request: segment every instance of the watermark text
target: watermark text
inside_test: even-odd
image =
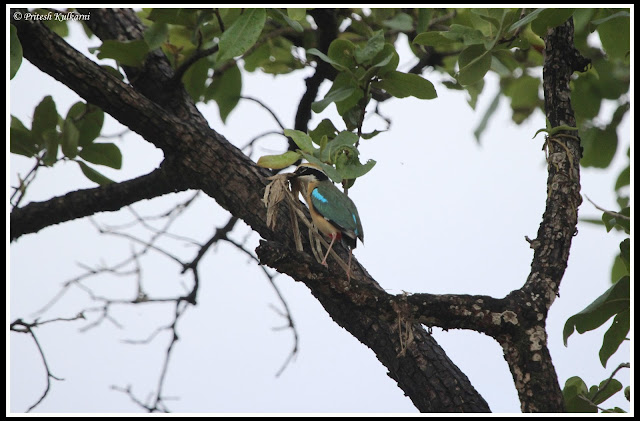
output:
[[[90,14],[82,14],[75,12],[57,12],[51,11],[44,13],[24,12],[26,13],[19,12],[17,11],[13,13],[13,18],[16,20],[48,21],[86,21],[90,20]]]

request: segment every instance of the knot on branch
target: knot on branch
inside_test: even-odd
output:
[[[570,63],[572,71],[584,72],[588,70],[588,67],[591,63],[591,59],[585,57],[575,48],[573,48],[572,54],[570,59]]]

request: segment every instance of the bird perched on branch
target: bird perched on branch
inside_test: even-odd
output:
[[[319,165],[308,163],[302,163],[295,171],[291,179],[294,187],[294,192],[301,191],[309,209],[314,224],[321,232],[331,238],[331,242],[322,262],[323,266],[328,266],[326,261],[335,241],[339,239],[349,250],[349,259],[347,276],[350,280],[350,270],[352,251],[356,247],[358,237],[363,243],[363,230],[356,206],[348,196],[336,187]]]

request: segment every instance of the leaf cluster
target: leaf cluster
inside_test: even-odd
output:
[[[31,158],[35,158],[43,165],[51,167],[61,160],[70,160],[76,162],[85,176],[98,184],[105,184],[113,182],[87,163],[106,166],[116,169],[120,169],[122,164],[122,155],[118,146],[109,142],[95,142],[101,132],[104,120],[104,112],[98,107],[82,102],[75,103],[69,110],[65,118],[61,117],[57,111],[55,102],[51,96],[46,96],[35,109],[30,130],[17,118],[11,115],[10,132],[10,152]],[[62,157],[58,156],[61,150]]]

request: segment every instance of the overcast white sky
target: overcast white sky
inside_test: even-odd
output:
[[[410,292],[480,294],[502,297],[523,284],[529,272],[532,252],[523,236],[535,238],[546,199],[546,170],[541,135],[532,141],[535,132],[546,125],[539,111],[518,127],[511,122],[508,100],[503,99],[479,146],[472,134],[497,89],[497,79],[490,73],[475,113],[466,103],[466,93],[445,89],[440,73],[423,74],[434,83],[439,96],[437,100],[393,99],[379,106],[382,113],[393,120],[390,130],[360,144],[362,162],[374,158],[378,164],[349,191],[361,215],[367,242],[356,249],[354,256],[389,293]],[[179,323],[179,339],[170,364],[164,394],[176,398],[166,404],[174,412],[260,412],[417,413],[372,352],[334,322],[303,285],[282,274],[275,279],[293,313],[300,337],[298,356],[279,378],[274,377],[294,344],[290,330],[273,331],[285,322],[270,306],[281,304],[259,267],[228,243],[222,243],[202,261],[198,306],[189,308]],[[131,386],[133,393],[142,400],[154,393],[171,333],[164,331],[148,345],[127,345],[123,340],[145,338],[172,319],[173,305],[148,304],[114,307],[111,312],[123,328],[108,322],[81,334],[78,330],[99,316],[92,312],[90,320],[45,325],[36,331],[53,374],[65,380],[53,382],[50,393],[34,412],[143,412],[124,394],[110,388]],[[63,283],[85,272],[78,265],[112,264],[129,255],[132,245],[125,240],[100,235],[86,219],[61,224],[21,238],[10,247],[9,322],[20,317],[28,321],[60,290]],[[607,378],[617,365],[630,359],[629,344],[624,344],[603,369],[597,354],[604,330],[570,336],[568,348],[562,344],[562,328],[567,318],[579,311],[610,286],[610,268],[622,236],[582,222],[573,243],[568,268],[548,320],[549,347],[561,384],[576,374],[592,386]],[[433,335],[496,412],[520,412],[519,401],[500,347],[493,339],[473,332],[435,330]],[[16,77],[9,84],[9,111],[29,127],[35,106],[47,95],[52,95],[62,116],[79,98],[75,93],[24,61]],[[45,387],[45,372],[33,342],[27,335],[12,333],[10,339],[10,412],[23,412],[39,398]],[[263,100],[290,129],[310,69],[283,77],[243,73],[243,94]],[[260,133],[279,129],[269,114],[252,102],[241,102],[223,126],[215,103],[199,107],[212,127],[239,147]],[[582,191],[603,208],[616,209],[612,186],[624,163],[631,132],[628,116],[619,128],[620,146],[610,170],[582,169]],[[41,169],[24,202],[46,200],[73,190],[94,187],[73,163],[61,163],[50,169]],[[181,294],[192,279],[174,263],[157,254],[141,259],[145,287],[153,298]],[[134,133],[116,141],[124,154],[122,170],[104,169],[104,174],[120,182],[152,171],[161,161],[162,153]],[[202,194],[172,231],[204,241],[229,218],[211,198]],[[100,275],[85,284],[108,297],[131,298],[136,290],[134,280]],[[80,289],[74,289],[41,318],[72,317],[84,309],[95,306]],[[134,208],[142,215],[156,215],[194,194],[186,192],[136,204]],[[6,185],[16,185],[17,174],[25,175],[34,164],[25,157],[10,155]],[[282,151],[286,143],[282,137],[270,136],[261,140],[253,158]],[[101,43],[95,38],[87,41],[80,27],[72,24],[71,43],[83,53]],[[230,236],[253,250],[260,238],[240,223]],[[100,223],[117,224],[132,220],[131,213],[125,210],[96,216]],[[185,260],[193,258],[196,248],[164,243]],[[400,70],[407,71],[415,61],[402,40]],[[580,207],[580,217],[600,217],[601,213],[586,201]],[[315,115],[311,127],[327,116],[342,125],[332,105],[321,116]],[[108,116],[103,134],[119,133],[123,127]],[[378,117],[370,117],[365,124],[365,131],[386,128]],[[604,405],[630,409],[621,394]],[[629,385],[629,370],[621,370],[616,378]]]

